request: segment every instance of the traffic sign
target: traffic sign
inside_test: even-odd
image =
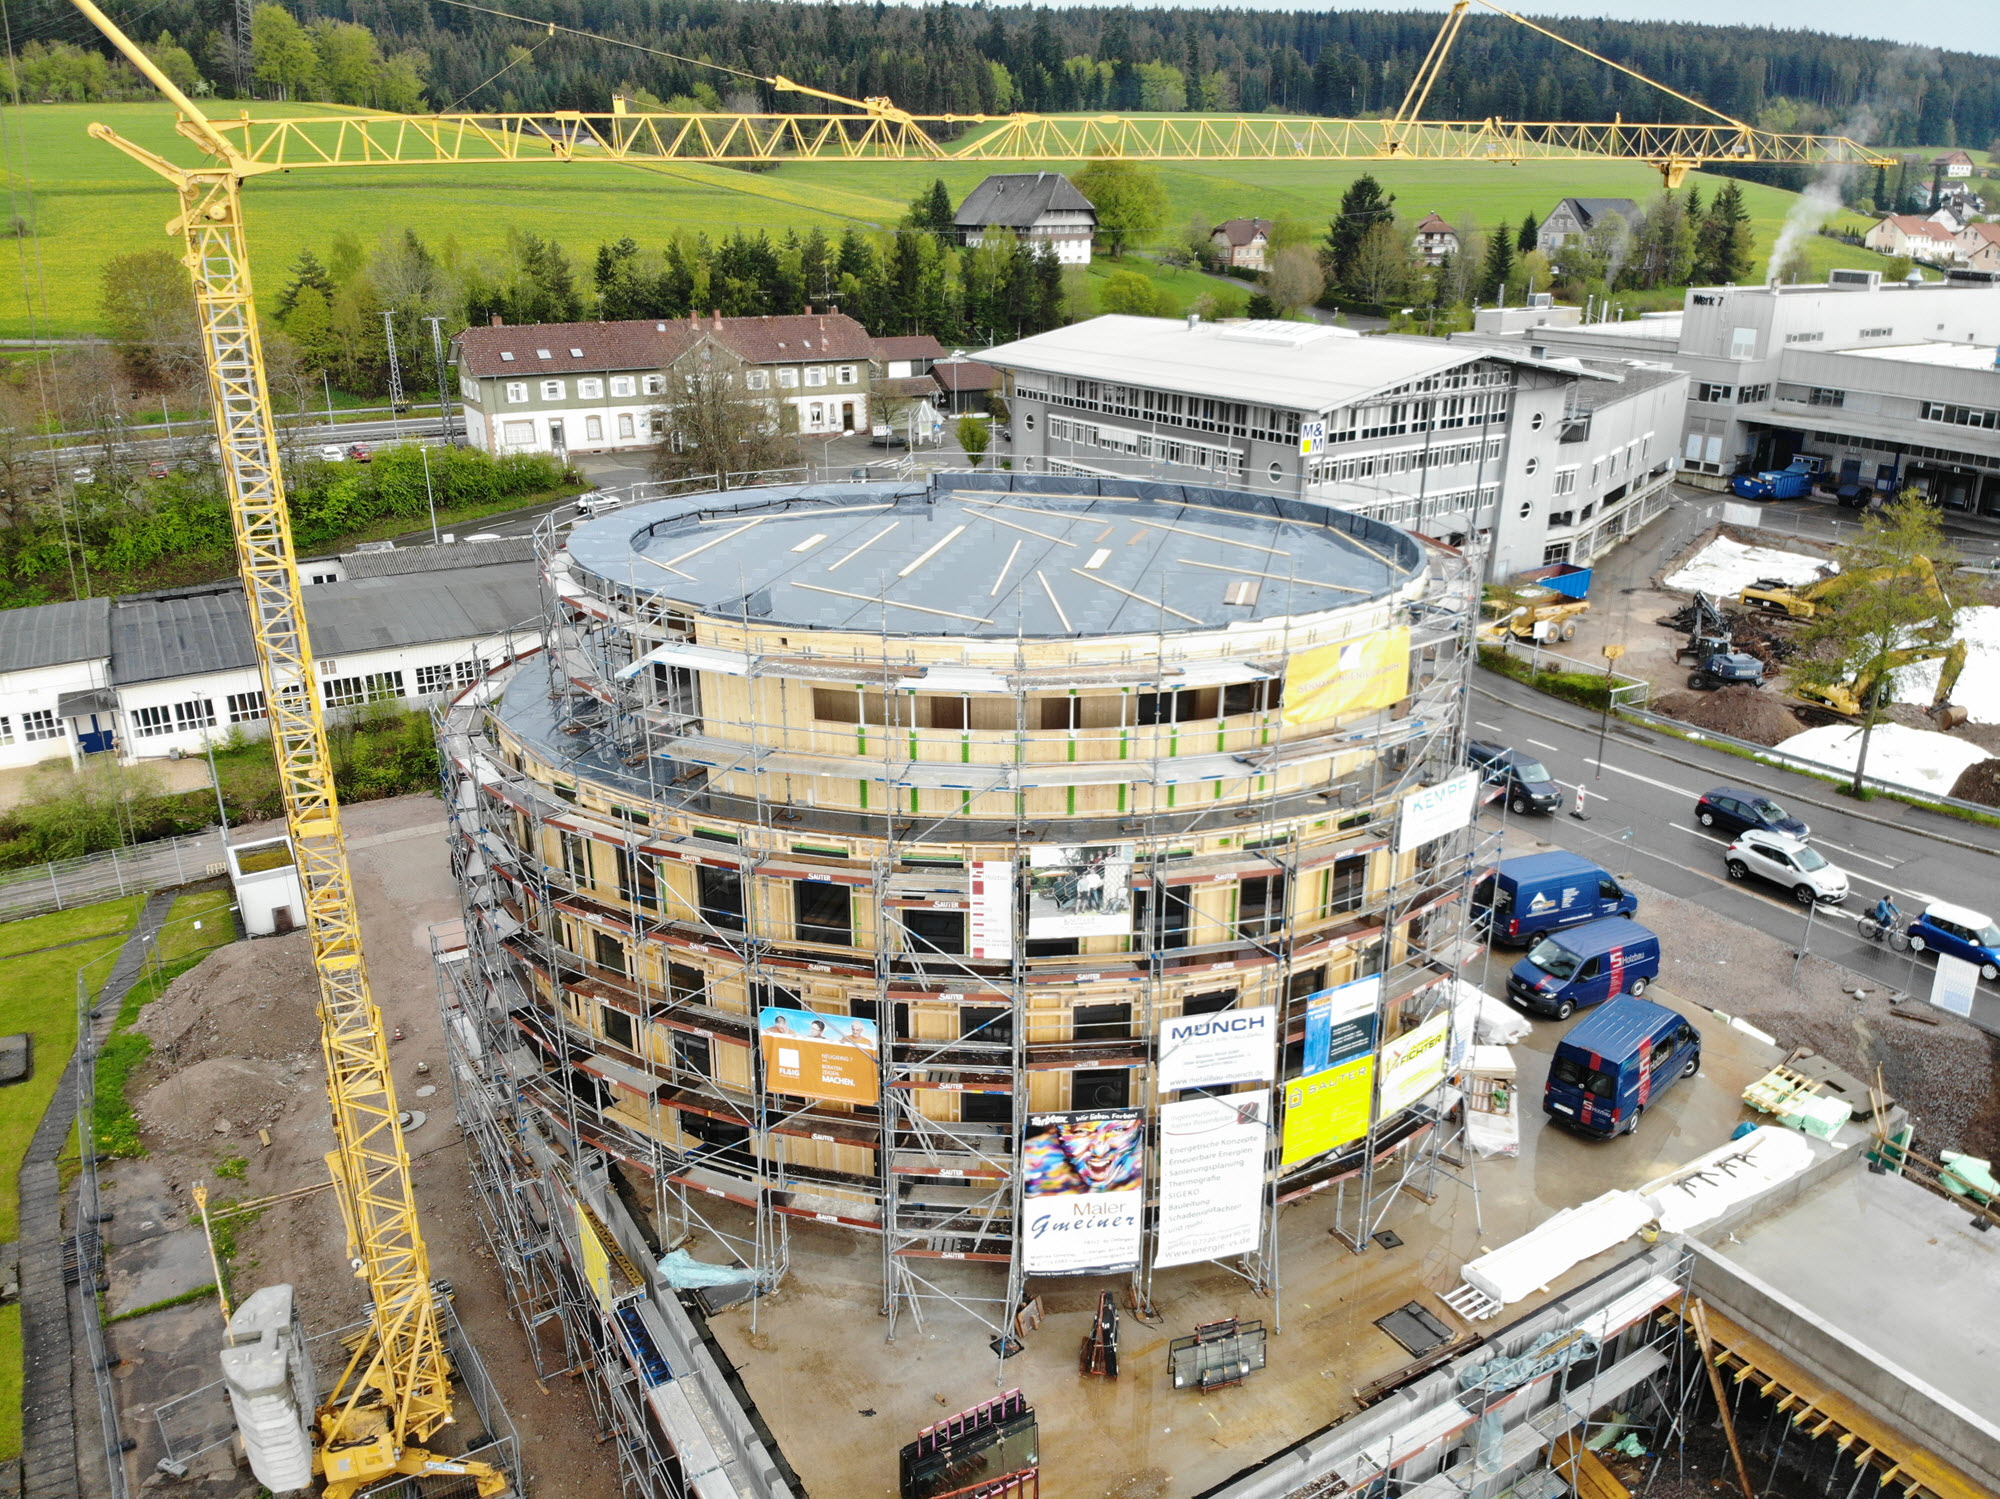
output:
[[[1608,644],[1602,647],[1602,654],[1606,659],[1615,661],[1623,656],[1626,652],[1626,646],[1622,644]]]

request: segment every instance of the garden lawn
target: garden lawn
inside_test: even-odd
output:
[[[135,925],[144,902],[144,896],[135,895],[125,898],[43,915],[0,923],[0,960],[43,949],[58,947],[85,939],[127,932]]]
[[[19,1230],[18,1175],[27,1146],[55,1094],[75,1045],[77,1018],[76,984],[78,972],[86,972],[94,993],[110,975],[111,959],[138,918],[139,903],[136,897],[87,908],[0,926],[16,956],[0,959],[0,1029],[7,1033],[26,1031],[33,1035],[33,1072],[29,1080],[0,1089],[0,1243],[17,1239]],[[62,932],[65,919],[73,931],[96,929],[99,934],[71,946],[48,948],[50,931]],[[34,926],[42,939],[25,945],[49,950],[22,952],[14,929]],[[122,926],[110,924],[122,914]]]
[[[234,900],[231,891],[224,889],[185,894],[176,899],[160,932],[156,950],[157,961],[164,966],[190,957],[200,957],[237,939],[237,929],[232,911]]]
[[[940,177],[958,201],[989,172],[1036,164],[793,162],[760,174],[698,164],[627,165],[537,160],[513,165],[332,169],[254,179],[244,194],[257,285],[273,294],[298,250],[310,245],[324,257],[336,226],[372,242],[385,232],[413,228],[437,249],[499,260],[510,228],[554,233],[585,275],[597,243],[629,235],[644,245],[659,246],[679,227],[719,237],[733,230],[890,229],[919,191]],[[176,202],[166,184],[110,146],[88,139],[85,126],[96,120],[173,160],[192,163],[196,153],[172,129],[172,107],[161,104],[52,105],[10,109],[1,125],[22,168],[21,211],[38,229],[33,253],[0,279],[0,336],[101,334],[101,269],[115,256],[160,243]],[[1197,214],[1212,222],[1240,215],[1325,221],[1348,182],[1371,170],[1413,221],[1434,209],[1453,223],[1466,214],[1486,226],[1546,214],[1566,195],[1650,197],[1659,190],[1659,174],[1639,163],[1308,163],[1275,161],[1174,163],[1159,168],[1169,199],[1168,234]],[[1743,189],[1761,265],[1797,195],[1745,182]],[[1883,256],[1815,235],[1808,256],[1815,276],[1834,265],[1883,266]],[[341,113],[332,106],[265,106],[259,116]],[[1707,201],[1722,179],[1695,174]],[[1858,215],[1842,214],[1842,225],[1866,226]],[[29,295],[40,316],[31,326]]]

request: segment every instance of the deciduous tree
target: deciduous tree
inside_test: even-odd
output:
[[[1095,206],[1099,237],[1105,241],[1113,258],[1121,258],[1128,243],[1149,241],[1164,223],[1169,203],[1156,169],[1118,160],[1093,161],[1073,178],[1075,187]]]

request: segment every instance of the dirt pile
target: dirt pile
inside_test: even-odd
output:
[[[175,1141],[186,1142],[246,1136],[274,1124],[301,1101],[322,1102],[317,1078],[306,1068],[231,1057],[215,1057],[178,1071],[145,1093],[136,1108],[146,1128]]]
[[[220,949],[176,980],[160,998],[145,1007],[136,1026],[154,1041],[153,1064],[172,1071],[215,1057],[258,1059],[282,1063],[319,1060],[318,986],[312,971],[308,938],[299,933],[284,937],[237,942]]]
[[[2000,808],[2000,758],[1989,758],[1967,767],[1960,775],[1951,790],[1950,795],[1960,799]]]
[[[1784,702],[1768,690],[1739,685],[1708,692],[1682,690],[1663,694],[1654,701],[1654,712],[1702,728],[1761,745],[1773,746],[1801,731],[1803,726]]]

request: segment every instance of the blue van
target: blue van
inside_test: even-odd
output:
[[[1612,1001],[1572,1029],[1556,1047],[1545,1089],[1543,1110],[1554,1121],[1602,1138],[1635,1131],[1643,1112],[1680,1078],[1694,1075],[1700,1068],[1701,1035],[1681,1014],[1651,1002],[1625,995]]]
[[[1563,933],[1544,936],[1509,973],[1507,995],[1528,1010],[1566,1020],[1578,1009],[1595,1006],[1624,994],[1639,995],[1659,972],[1660,944],[1656,935],[1632,919],[1620,917],[1595,921]]]
[[[1474,889],[1473,904],[1476,918],[1490,921],[1491,940],[1499,945],[1527,945],[1543,933],[1613,916],[1630,916],[1638,907],[1637,897],[1623,889],[1606,870],[1574,853],[1557,851],[1505,859]]]

